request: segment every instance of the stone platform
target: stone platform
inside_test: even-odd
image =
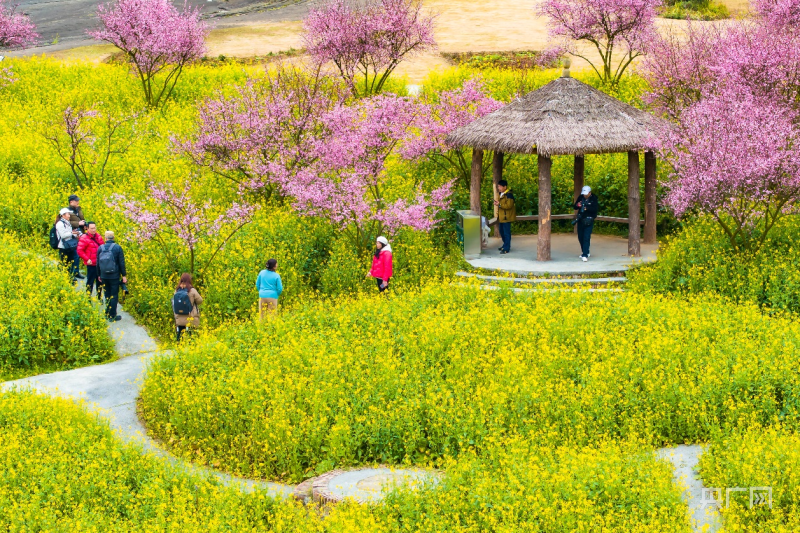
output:
[[[557,276],[607,274],[625,271],[633,265],[656,260],[657,244],[649,245],[641,244],[641,258],[628,257],[627,252],[627,238],[604,235],[591,235],[591,256],[588,262],[583,262],[580,258],[580,247],[575,233],[558,233],[551,236],[551,261],[536,261],[538,235],[512,235],[510,254],[501,255],[498,249],[502,244],[500,238],[490,238],[488,248],[484,250],[479,258],[466,260],[469,264],[476,268],[522,275],[552,275]]]
[[[440,476],[440,472],[418,469],[399,469],[384,467],[377,468],[364,468],[346,471],[336,470],[326,473],[312,481],[312,497],[315,502],[337,502],[347,499],[352,499],[360,503],[373,503],[381,501],[387,492],[397,486],[416,488],[428,483],[437,483]]]

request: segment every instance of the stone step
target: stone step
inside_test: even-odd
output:
[[[612,284],[617,284],[622,285],[627,281],[627,277],[590,277],[586,278],[576,277],[544,278],[530,278],[508,277],[476,274],[460,271],[455,275],[465,278],[474,278],[487,283],[494,284],[504,282],[508,282],[521,285],[536,286],[550,285],[555,286],[565,286],[588,285],[593,287],[606,286]]]

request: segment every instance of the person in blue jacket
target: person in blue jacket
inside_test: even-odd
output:
[[[277,264],[277,260],[273,258],[267,261],[266,269],[260,272],[256,280],[256,288],[259,292],[259,313],[262,320],[265,316],[265,312],[273,312],[277,310],[278,306],[278,299],[283,291],[283,287],[280,275],[276,272]]]

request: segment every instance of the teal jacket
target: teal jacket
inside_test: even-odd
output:
[[[256,281],[256,288],[259,292],[259,298],[279,298],[283,290],[282,282],[280,275],[275,272],[265,269],[260,272]]]

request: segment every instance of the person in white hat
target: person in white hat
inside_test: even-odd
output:
[[[376,241],[376,247],[373,258],[372,267],[368,273],[368,277],[372,277],[376,279],[379,292],[385,291],[388,287],[389,281],[393,273],[393,266],[392,249],[388,241],[384,236],[379,236]]]
[[[578,212],[576,216],[577,232],[578,238],[581,248],[581,253],[580,257],[582,261],[586,262],[590,256],[590,243],[594,220],[596,219],[599,208],[597,197],[592,194],[592,189],[588,186],[584,186],[581,191],[580,195],[573,206]]]
[[[71,211],[67,208],[62,208],[59,213],[59,216],[55,223],[55,227],[58,240],[58,250],[60,259],[70,274],[71,280],[74,284],[78,273],[76,261],[79,231],[73,229],[70,220]]]

